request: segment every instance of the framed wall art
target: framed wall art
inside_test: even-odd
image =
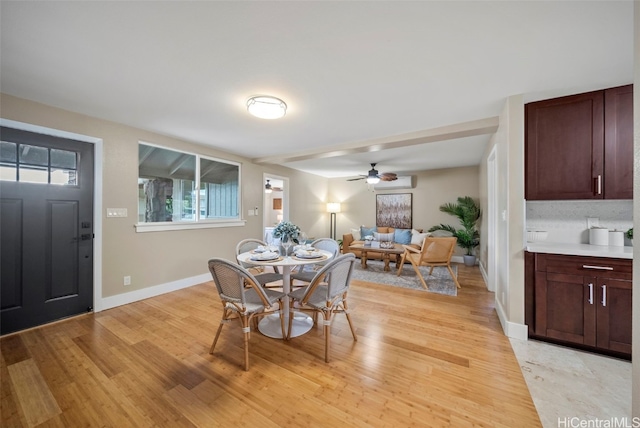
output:
[[[412,193],[404,193],[402,194],[380,194],[376,195],[376,226],[383,227],[390,227],[402,229],[412,229]]]

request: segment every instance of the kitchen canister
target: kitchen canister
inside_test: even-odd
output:
[[[611,246],[615,246],[620,247],[624,246],[624,235],[623,231],[614,230],[610,230],[608,238],[610,247]]]
[[[596,227],[589,229],[589,243],[592,245],[600,245],[605,246],[609,245],[609,230],[606,228],[599,228]]]

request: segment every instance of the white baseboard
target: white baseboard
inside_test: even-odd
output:
[[[495,303],[496,311],[497,313],[504,332],[507,337],[513,338],[521,340],[528,340],[528,329],[527,325],[515,323],[508,321],[502,305],[496,298]]]
[[[479,262],[478,264],[483,278],[485,282],[485,284],[489,285],[488,274],[484,266],[484,264]]]
[[[211,275],[208,273],[175,281],[125,293],[103,298],[101,303],[100,310],[104,310],[112,308],[134,302],[185,288],[206,282],[212,280]]]

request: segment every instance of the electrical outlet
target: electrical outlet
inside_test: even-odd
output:
[[[124,276],[123,280],[123,284],[124,286],[128,286],[131,285],[131,276]]]

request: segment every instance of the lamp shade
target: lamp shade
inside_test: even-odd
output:
[[[287,105],[281,100],[277,98],[269,96],[253,96],[247,102],[247,109],[250,114],[259,118],[266,119],[277,119],[283,117],[286,113]]]
[[[326,208],[328,213],[337,213],[341,212],[341,207],[340,203],[332,202],[328,203]]]

